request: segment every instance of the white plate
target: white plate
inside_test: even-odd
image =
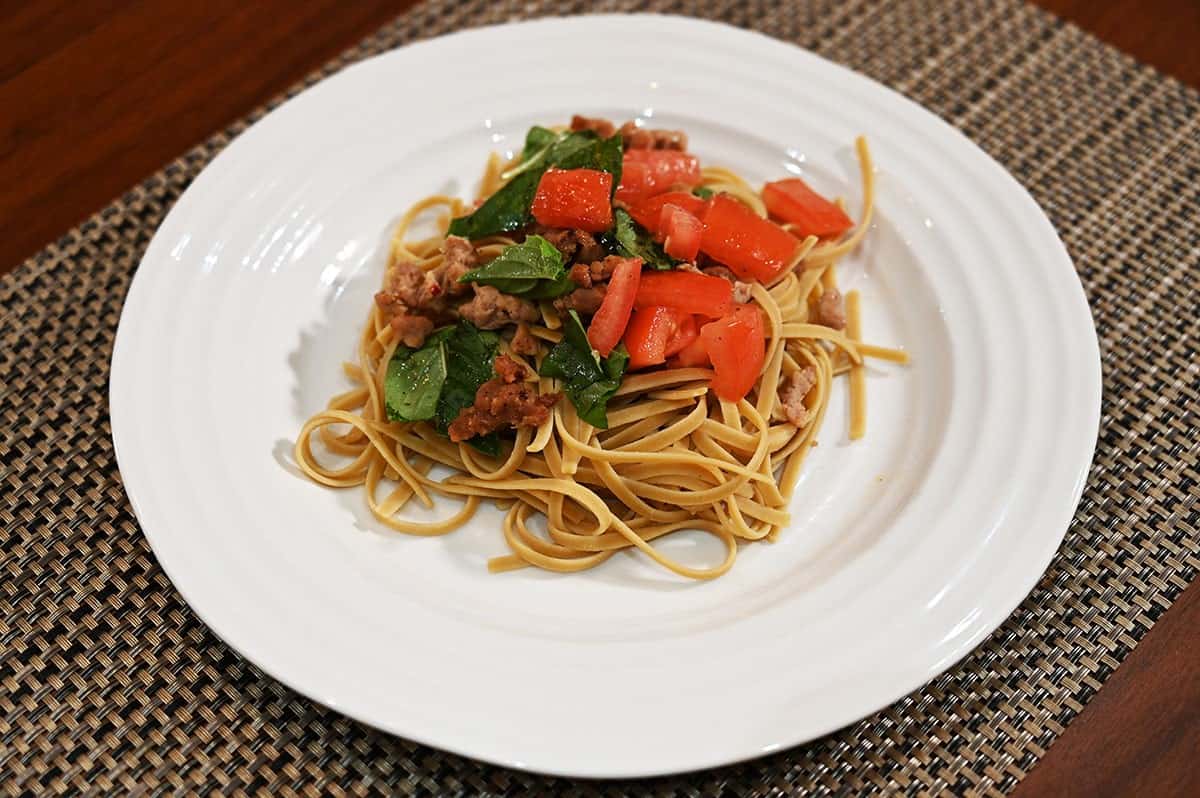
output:
[[[596,16],[474,30],[406,47],[349,68],[283,105],[233,142],[180,198],[147,250],[125,305],[114,354],[111,389],[112,430],[128,495],[157,556],[184,598],[218,635],[262,669],[310,698],[381,729],[485,760],[537,771],[584,776],[632,776],[682,771],[748,758],[814,738],[885,706],[953,665],[999,624],[1034,585],[1061,540],[1082,489],[1097,432],[1100,389],[1098,347],[1084,295],[1065,250],[1036,204],[1003,169],[950,127],[894,92],[802,50],[733,27],[668,17]],[[851,445],[845,438],[844,394],[838,393],[792,506],[794,523],[777,545],[744,546],[732,573],[712,583],[686,583],[629,553],[585,575],[487,574],[486,558],[505,551],[492,508],[448,538],[423,539],[388,533],[369,521],[360,492],[325,490],[299,478],[289,453],[300,423],[343,386],[339,363],[349,357],[382,270],[389,225],[409,202],[434,190],[470,194],[488,150],[512,150],[532,123],[565,121],[574,111],[686,129],[704,161],[734,166],[756,182],[794,172],[860,207],[852,137],[868,133],[878,167],[879,212],[867,243],[842,272],[843,285],[862,291],[868,338],[912,351],[912,367],[872,369],[868,438]],[[701,540],[671,540],[671,551],[703,561],[717,555]]]

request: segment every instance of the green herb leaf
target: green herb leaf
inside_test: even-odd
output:
[[[528,291],[522,294],[523,297],[531,300],[550,299],[558,298],[574,291],[578,286],[570,277],[568,272],[564,269],[560,276],[550,281],[541,281]]]
[[[493,365],[498,347],[499,337],[497,333],[480,330],[465,320],[454,327],[445,342],[447,373],[434,416],[436,430],[446,435],[449,426],[464,408],[472,406],[479,387],[493,376]]]
[[[527,134],[521,163],[507,173],[511,179],[471,214],[451,221],[448,233],[473,240],[495,234],[517,230],[531,223],[530,207],[542,174],[551,166],[567,169],[588,168],[613,173],[613,192],[620,180],[623,151],[620,135],[601,140],[593,131],[555,133],[545,128],[534,126]]]
[[[385,401],[388,417],[392,421],[417,421],[431,419],[434,414],[446,375],[445,353],[441,344],[417,350],[405,358],[393,357],[389,364],[385,382]]]
[[[398,346],[389,363],[384,383],[385,407],[389,420],[411,422],[433,419],[447,374],[445,351],[443,345],[449,330],[442,330],[430,335],[420,349]]]
[[[554,145],[567,137],[569,133],[558,133],[536,125],[528,131],[520,162],[500,175],[503,180],[509,180],[518,175],[539,167],[545,168],[546,157]]]
[[[711,198],[716,192],[709,188],[702,186],[697,186],[693,188],[691,193],[696,196],[706,200]]]
[[[680,262],[667,255],[648,231],[640,226],[625,210],[619,208],[614,211],[614,227],[600,236],[600,241],[610,252],[624,257],[641,258],[645,265],[657,270],[671,270]]]
[[[525,144],[522,154],[522,163],[526,163],[540,152],[547,149],[567,134],[558,133],[541,126],[533,126],[527,133]]]
[[[628,353],[623,344],[619,344],[602,363],[606,378],[592,382],[569,394],[579,416],[593,426],[604,429],[608,426],[606,410],[608,402],[620,387],[622,377],[629,359]]]
[[[622,175],[623,153],[622,139],[619,134],[606,139],[595,138],[593,133],[593,137],[583,142],[568,139],[553,147],[549,158],[551,165],[563,169],[590,169],[607,172],[613,175],[612,190],[614,195]]]
[[[553,298],[570,292],[575,287],[564,268],[564,257],[550,242],[540,236],[530,234],[523,243],[511,245],[502,251],[498,257],[482,267],[467,272],[458,281],[464,283],[475,282],[493,286],[505,293],[532,298]]]
[[[486,435],[473,437],[465,441],[468,445],[485,454],[494,457],[499,457],[501,449],[501,441],[499,433],[493,432]]]
[[[470,215],[452,219],[447,234],[460,236],[473,240],[496,234],[518,230],[532,222],[530,207],[543,170],[535,168],[515,177],[490,197]]]
[[[629,357],[623,345],[617,346],[605,360],[591,347],[578,314],[572,309],[563,321],[563,338],[543,360],[540,375],[562,379],[566,394],[574,406],[580,418],[597,428],[606,429],[608,425],[606,411],[607,403],[619,388]]]
[[[586,163],[589,157],[588,153],[594,149],[595,142],[600,141],[594,131],[586,130],[585,131],[565,132],[560,134],[550,147],[546,157],[547,165],[557,166],[561,168],[583,168],[582,164]]]
[[[480,386],[494,376],[493,365],[497,354],[500,337],[496,332],[480,330],[468,321],[460,321],[453,334],[446,342],[448,373],[435,416],[436,421],[435,428],[443,434],[447,434],[449,426],[464,408],[472,406]],[[472,438],[466,441],[479,451],[494,457],[500,454],[500,436],[495,432]]]
[[[389,363],[384,385],[385,403],[389,420],[409,422],[431,420],[439,433],[446,434],[450,424],[464,408],[473,405],[479,386],[493,376],[493,365],[499,342],[498,333],[480,330],[468,322],[460,321],[458,325],[443,328],[431,334],[421,348],[398,347]],[[499,454],[499,437],[494,434],[470,440],[472,444],[485,453],[495,456]]]

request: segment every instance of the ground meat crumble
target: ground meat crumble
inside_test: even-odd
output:
[[[536,355],[540,349],[540,345],[537,338],[530,331],[529,327],[526,323],[522,322],[517,325],[516,330],[510,343],[510,348],[517,354],[528,356]]]
[[[821,295],[817,304],[817,319],[820,324],[836,329],[841,330],[846,327],[847,321],[844,299],[838,289],[827,289]]]
[[[812,414],[805,404],[805,398],[816,384],[817,380],[815,369],[811,366],[807,366],[785,378],[779,389],[779,398],[788,421],[797,427],[802,428],[812,421]]]
[[[494,366],[497,376],[483,383],[477,391],[473,405],[463,409],[447,429],[451,441],[459,442],[509,427],[537,427],[549,417],[550,408],[562,397],[560,393],[538,394],[535,384],[524,382],[528,375],[528,369],[503,354],[496,359]]]
[[[534,322],[540,319],[540,313],[536,305],[531,301],[504,293],[492,286],[484,285],[475,285],[475,294],[472,299],[458,307],[459,315],[481,329],[493,330],[521,322]]]
[[[684,131],[642,128],[632,121],[624,123],[619,129],[611,121],[601,118],[593,118],[576,115],[571,120],[571,131],[591,130],[603,138],[608,138],[618,132],[622,135],[624,149],[664,149],[686,151],[689,142]]]
[[[539,225],[534,227],[530,232],[544,238],[562,254],[568,263],[589,263],[602,259],[605,255],[605,250],[592,234],[584,230],[557,228],[548,228]]]

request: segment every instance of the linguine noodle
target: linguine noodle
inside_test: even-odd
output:
[[[570,401],[559,401],[540,428],[520,428],[494,459],[463,443],[452,443],[426,423],[389,422],[384,408],[384,378],[397,342],[380,309],[373,305],[358,343],[356,361],[343,367],[354,387],[334,397],[301,428],[294,453],[300,469],[315,482],[334,488],[362,488],[372,515],[389,528],[413,535],[444,535],[468,522],[485,499],[507,508],[501,532],[511,552],[488,562],[493,573],[531,566],[561,573],[592,569],[619,551],[635,549],[665,568],[684,577],[707,579],[722,575],[733,566],[739,543],[775,539],[790,521],[787,508],[802,467],[822,427],[835,377],[847,374],[850,398],[849,437],[860,438],[866,429],[865,356],[904,364],[906,353],[863,343],[858,292],[847,295],[845,331],[818,324],[813,311],[823,292],[836,288],[835,264],[865,237],[873,211],[874,186],[870,156],[864,139],[857,142],[865,203],[857,227],[841,241],[803,240],[794,265],[769,285],[752,284],[750,299],[764,311],[767,345],[763,370],[751,393],[736,403],[719,400],[707,387],[713,371],[705,368],[668,368],[627,375],[608,407],[609,429],[596,429],[579,419]],[[431,213],[441,228],[471,208],[457,198],[435,194],[416,203],[401,217],[392,239],[389,263],[405,259],[428,271],[441,264],[444,235],[413,241],[409,231],[417,220]],[[719,540],[727,553],[719,564],[700,568],[665,556],[653,543],[681,530],[699,530]],[[777,392],[785,378],[809,366],[817,377],[806,398],[808,422],[798,427],[785,415]],[[726,168],[704,168],[702,186],[732,195],[765,217],[764,200],[741,177]],[[442,521],[406,521],[404,511],[415,503],[432,509],[441,497],[458,499],[462,505]],[[550,344],[561,339],[562,320],[549,302],[542,301],[540,322],[531,326],[532,335]],[[543,395],[560,389],[555,379],[537,376],[541,359],[518,356],[502,339],[499,351],[528,367],[527,378]],[[493,154],[485,169],[480,196],[487,197],[502,185],[503,161]],[[474,242],[482,261],[494,257],[515,240],[499,235]],[[537,516],[545,533],[533,528]]]

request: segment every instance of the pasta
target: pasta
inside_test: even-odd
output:
[[[448,533],[468,522],[485,500],[507,508],[501,531],[510,552],[488,562],[493,573],[533,566],[558,573],[593,569],[620,551],[635,550],[682,578],[712,579],[732,568],[740,544],[774,540],[789,523],[787,508],[805,461],[822,427],[835,378],[845,373],[850,387],[850,438],[860,438],[866,430],[865,357],[907,363],[905,352],[863,343],[858,293],[846,296],[844,330],[822,322],[821,309],[837,292],[835,264],[866,236],[874,195],[871,159],[864,139],[857,142],[865,203],[856,226],[844,236],[805,235],[801,225],[781,224],[798,242],[790,262],[768,279],[735,283],[762,318],[762,367],[743,397],[720,398],[711,387],[722,363],[691,365],[673,362],[622,374],[605,407],[607,429],[584,420],[573,396],[555,400],[539,424],[504,428],[493,455],[464,440],[452,442],[434,420],[396,421],[389,403],[389,364],[409,351],[384,305],[373,305],[359,339],[356,360],[343,368],[353,388],[334,397],[300,429],[295,448],[295,461],[308,478],[327,487],[363,489],[370,512],[385,526],[406,534],[433,536]],[[560,300],[534,299],[537,318],[519,324],[536,343],[517,346],[507,327],[497,340],[498,354],[515,365],[513,388],[545,404],[569,387],[563,377],[546,376],[549,354],[569,337],[572,320]],[[447,228],[476,207],[452,196],[433,195],[414,204],[398,221],[388,262],[414,264],[427,275],[447,269]],[[654,542],[686,529],[710,534],[725,547],[724,559],[716,565],[694,566],[664,555]],[[728,195],[764,219],[769,211],[763,196],[730,169],[703,168],[697,194]],[[478,200],[485,200],[521,177],[505,180],[530,157],[506,163],[493,154],[485,168]],[[523,241],[522,231],[481,236],[471,241],[478,263],[487,264]],[[442,521],[418,522],[404,518],[407,507],[441,505],[446,498],[458,505]],[[411,231],[420,219],[434,219],[442,234],[416,240]]]

